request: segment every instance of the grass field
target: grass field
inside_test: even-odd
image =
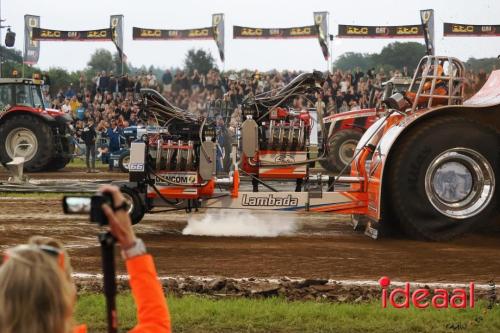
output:
[[[478,303],[474,309],[461,310],[453,309],[438,310],[434,309],[417,310],[412,308],[403,310],[389,309],[382,309],[379,303],[343,304],[321,303],[309,301],[303,302],[288,302],[280,298],[262,299],[247,299],[241,298],[217,300],[196,296],[173,297],[169,295],[168,300],[174,332],[309,332],[496,332],[500,331],[500,309],[486,310],[486,303]],[[77,322],[89,324],[89,332],[106,332],[104,299],[102,295],[86,294],[79,297],[76,313]],[[118,295],[118,318],[121,333],[135,326],[135,309],[130,294]]]

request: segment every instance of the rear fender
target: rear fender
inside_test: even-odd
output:
[[[378,114],[377,109],[363,109],[365,110],[354,111],[338,114],[325,118],[325,124],[329,124],[328,127],[328,134],[327,138],[330,138],[337,132],[344,129],[354,129],[359,130],[362,132],[372,125],[377,118]]]
[[[382,193],[385,176],[386,167],[391,161],[391,154],[394,150],[395,146],[404,139],[406,134],[413,128],[417,126],[424,126],[429,120],[450,115],[460,116],[470,119],[474,119],[478,122],[493,127],[500,132],[500,105],[481,106],[475,105],[464,105],[462,106],[445,106],[418,112],[412,115],[407,116],[394,125],[389,127],[385,132],[378,143],[371,160],[367,190],[368,194],[368,216],[376,221],[380,220],[383,207],[383,200]]]
[[[34,117],[39,118],[50,124],[56,124],[56,119],[48,114],[44,114],[39,112],[34,112],[22,110],[13,110],[5,113],[0,119],[0,124],[13,117],[15,117],[22,114]]]

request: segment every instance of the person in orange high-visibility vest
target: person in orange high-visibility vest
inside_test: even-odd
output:
[[[87,325],[74,325],[73,314],[76,301],[76,288],[71,276],[72,270],[67,252],[57,240],[44,237],[32,237],[28,244],[20,245],[5,251],[3,262],[0,266],[0,333],[87,333]],[[101,187],[100,191],[112,194],[114,209],[104,204],[103,209],[109,221],[110,231],[120,244],[130,280],[130,285],[137,309],[137,325],[129,332],[136,333],[163,333],[171,332],[171,324],[169,312],[162,287],[158,279],[152,256],[148,254],[142,241],[135,236],[122,194],[116,186],[105,185]]]

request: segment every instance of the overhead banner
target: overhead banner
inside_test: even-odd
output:
[[[314,12],[314,20],[318,34],[317,34],[320,46],[325,60],[328,60],[330,56],[329,51],[329,41],[328,37],[329,35],[328,22],[329,12]]]
[[[31,65],[35,64],[38,62],[40,51],[40,43],[37,41],[32,39],[33,28],[40,28],[40,16],[28,15],[24,15],[25,27],[25,32],[23,60],[23,63]]]
[[[112,28],[99,29],[95,30],[77,31],[71,31],[53,30],[34,27],[32,32],[32,40],[37,41],[112,41]]]
[[[485,37],[489,37],[500,36],[500,25],[477,25],[454,23],[444,23],[443,32],[444,30],[444,36],[452,36],[450,37],[459,36],[466,36]]]
[[[212,14],[212,26],[214,38],[218,48],[221,61],[224,62],[225,60],[225,31],[224,18],[224,14],[220,13],[216,14]]]
[[[306,26],[287,28],[257,28],[237,26],[233,26],[233,39],[282,39],[305,38],[316,38],[318,35],[318,28],[315,24],[310,26]]]
[[[427,51],[427,55],[435,55],[434,40],[434,13],[433,9],[427,9],[425,10],[421,10],[420,13],[425,42]]]
[[[203,28],[178,30],[168,29],[157,29],[133,27],[133,40],[209,40],[213,39],[216,42],[221,60],[224,62],[225,58],[225,44],[224,40],[225,36],[224,17],[224,13],[212,14],[212,26]]]
[[[112,40],[117,48],[120,58],[124,57],[123,56],[123,15],[114,15],[110,16],[110,27],[112,30]]]
[[[347,25],[338,25],[338,37],[341,38],[420,38],[424,36],[423,26],[419,25],[388,26],[369,26]]]
[[[153,29],[145,28],[133,27],[133,40],[180,40],[203,39],[213,39],[214,35],[213,28],[209,27],[196,29],[174,30]]]

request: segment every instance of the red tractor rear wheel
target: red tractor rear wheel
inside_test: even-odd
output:
[[[48,168],[55,154],[55,150],[53,146],[53,134],[49,125],[40,118],[24,114],[9,117],[0,126],[0,162],[5,165],[15,157],[25,157],[25,162],[24,166],[26,171],[42,171]]]
[[[338,132],[328,139],[328,150],[327,159],[320,162],[323,168],[331,172],[341,172],[347,165],[346,172],[350,172],[350,167],[349,165],[354,155],[357,144],[362,137],[362,133],[356,130],[346,129]]]

